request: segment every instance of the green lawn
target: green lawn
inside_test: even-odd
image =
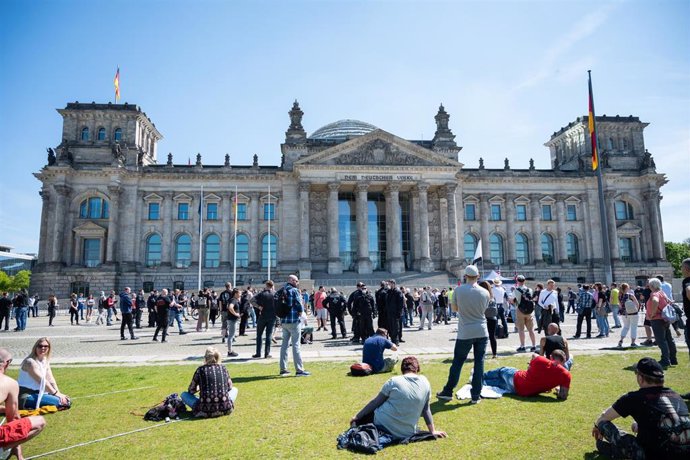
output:
[[[49,458],[110,459],[196,458],[203,459],[232,458],[349,458],[353,454],[335,449],[336,436],[346,429],[350,418],[376,393],[391,374],[357,378],[347,376],[348,363],[317,362],[306,366],[314,374],[308,378],[277,377],[278,365],[246,364],[229,365],[229,370],[239,393],[235,411],[231,416],[207,420],[184,421],[58,453]],[[590,429],[596,416],[622,393],[635,389],[635,380],[630,368],[644,354],[623,352],[606,355],[577,357],[569,400],[559,403],[552,394],[526,399],[509,396],[472,406],[465,401],[441,403],[432,398],[432,410],[437,428],[448,432],[448,439],[414,445],[388,447],[377,455],[384,458],[446,459],[486,458],[565,459],[596,458]],[[74,398],[72,410],[46,416],[48,425],[45,431],[25,447],[25,456],[31,456],[115,434],[155,425],[142,419],[144,412],[168,394],[185,390],[196,365],[168,365],[132,367],[55,367],[54,372],[62,390]],[[667,372],[667,384],[681,393],[690,390],[688,353],[684,350],[679,353],[681,364]],[[422,373],[429,378],[434,394],[445,382],[450,362],[436,361],[422,362]],[[488,361],[488,369],[504,365],[525,368],[528,355]],[[152,388],[97,397],[84,398],[80,396],[148,386]],[[460,383],[468,381],[469,369],[464,368]],[[656,358],[658,353],[655,348],[647,353]]]

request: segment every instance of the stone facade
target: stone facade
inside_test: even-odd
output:
[[[552,169],[536,170],[531,160],[527,169],[512,169],[507,158],[502,169],[486,169],[481,158],[477,169],[467,168],[458,160],[460,151],[443,105],[435,116],[437,131],[431,141],[406,140],[368,124],[349,120],[335,123],[309,137],[302,126],[303,113],[296,101],[292,108],[280,166],[260,166],[256,155],[252,165],[233,165],[227,155],[223,165],[206,165],[199,154],[194,165],[174,164],[172,154],[159,163],[156,143],[163,137],[141,109],[132,105],[70,103],[58,112],[64,117],[62,143],[49,151],[48,164],[35,175],[41,182],[42,210],[38,262],[32,278],[32,291],[65,295],[76,288],[97,291],[128,286],[196,288],[200,263],[203,283],[218,286],[237,275],[237,283],[259,282],[267,276],[270,252],[273,278],[297,271],[304,278],[316,279],[349,271],[365,276],[378,269],[392,273],[446,271],[458,275],[481,243],[485,270],[500,267],[505,275],[519,272],[536,279],[557,278],[564,282],[604,279],[603,255],[596,177],[592,171],[586,116],[555,132],[545,145],[550,149]],[[602,117],[598,121],[614,279],[630,281],[660,272],[669,277],[671,269],[665,258],[659,203],[665,177],[655,171],[654,160],[644,147],[643,130],[647,125],[635,117]],[[203,184],[203,215],[200,259],[199,212]]]

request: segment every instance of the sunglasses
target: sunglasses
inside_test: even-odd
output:
[[[50,345],[38,345],[37,348],[45,349],[50,348]]]
[[[9,366],[12,362],[13,360],[11,357],[10,359],[3,361],[3,363],[7,363]]]

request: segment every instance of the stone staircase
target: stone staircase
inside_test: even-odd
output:
[[[457,285],[457,278],[445,271],[439,271],[426,273],[414,272],[407,272],[400,274],[392,274],[388,272],[378,271],[371,274],[365,275],[361,275],[354,272],[346,272],[339,275],[335,275],[326,273],[312,272],[312,279],[307,281],[312,283],[317,288],[322,285],[327,288],[334,287],[345,292],[349,292],[355,289],[357,281],[362,281],[372,290],[378,289],[380,282],[383,280],[395,279],[398,286],[403,286],[413,288],[428,285],[439,288],[439,289]]]

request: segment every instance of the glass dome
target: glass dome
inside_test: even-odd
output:
[[[325,125],[314,132],[308,138],[313,139],[345,140],[351,137],[365,135],[379,128],[375,126],[361,121],[349,119],[341,120]]]

